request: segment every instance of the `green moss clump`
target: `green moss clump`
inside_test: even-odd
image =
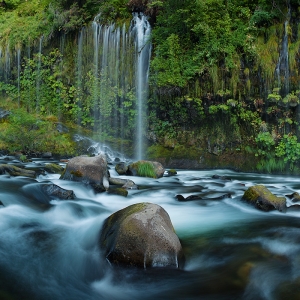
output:
[[[157,177],[155,171],[154,166],[149,162],[137,162],[137,170],[138,176],[144,177],[155,178]]]

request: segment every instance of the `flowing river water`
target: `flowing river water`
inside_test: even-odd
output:
[[[157,179],[130,177],[140,188],[136,190],[130,190],[127,198],[106,193],[96,194],[85,186],[75,182],[60,180],[58,174],[48,174],[40,175],[35,179],[0,175],[0,201],[5,205],[0,207],[0,299],[84,299],[88,300],[101,299],[278,299],[300,299],[300,212],[261,212],[241,201],[244,191],[250,186],[257,184],[265,184],[275,195],[287,195],[300,190],[300,180],[296,177],[233,172],[229,170],[212,170],[198,171],[178,170],[178,175]],[[149,270],[119,269],[111,266],[102,256],[98,244],[99,233],[104,219],[114,212],[127,206],[138,202],[149,202],[159,204],[168,212],[176,232],[182,243],[186,259],[184,270],[153,269]],[[51,200],[50,205],[38,188],[41,182],[51,182],[65,189],[72,189],[77,196],[76,200]],[[179,193],[185,197],[196,194],[201,195],[202,200],[180,202],[175,198]],[[24,164],[27,169],[39,169],[49,162],[36,159],[32,163]],[[118,177],[112,165],[110,172],[112,177]],[[227,177],[218,179],[211,178],[216,174]],[[0,163],[11,163],[3,158]]]

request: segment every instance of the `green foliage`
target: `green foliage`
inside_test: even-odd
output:
[[[290,105],[292,107],[294,107],[298,105],[299,104],[299,100],[298,96],[294,93],[290,93],[286,95],[283,100],[283,103]]]
[[[294,135],[284,135],[283,137],[275,149],[276,156],[281,158],[282,157],[285,163],[289,163],[290,164],[290,168],[293,169],[294,165],[300,160],[300,144],[297,140],[297,137]]]
[[[36,115],[28,114],[25,110],[19,109],[14,111],[8,118],[8,122],[0,124],[1,128],[0,136],[2,141],[6,146],[7,149],[12,152],[16,151],[20,151],[24,153],[41,152],[50,151],[57,154],[73,154],[74,145],[69,136],[58,133],[56,128],[56,124],[45,120]]]
[[[274,152],[275,148],[274,150],[275,142],[273,136],[268,132],[260,132],[255,139],[256,142],[259,148],[258,147],[258,152],[254,155],[257,156],[259,155],[263,157],[270,155],[271,154],[272,156],[272,151]]]
[[[229,109],[229,106],[225,104],[221,104],[217,105],[211,105],[209,108],[209,113],[211,114],[215,114],[220,111],[224,113],[228,113]]]

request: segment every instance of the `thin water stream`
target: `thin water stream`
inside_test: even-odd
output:
[[[300,183],[296,177],[241,173],[226,170],[198,171],[179,170],[176,176],[157,179],[130,177],[141,189],[131,190],[127,198],[104,193],[96,194],[86,186],[69,181],[60,180],[58,174],[49,174],[39,175],[37,179],[0,175],[0,201],[5,205],[0,208],[0,299],[179,299],[300,299],[300,283],[300,212],[286,213],[273,212],[265,213],[256,210],[240,200],[247,187],[256,184],[265,184],[274,194],[285,195],[300,190]],[[179,271],[159,269],[147,270],[117,269],[111,266],[102,256],[98,246],[98,237],[104,219],[112,213],[127,206],[139,202],[151,202],[161,205],[169,214],[177,234],[181,240],[186,258],[185,269]],[[67,189],[72,189],[77,196],[76,200],[48,200],[38,187],[45,182],[51,182]],[[179,202],[175,197],[178,193],[185,197],[193,194],[202,195],[202,200]],[[47,161],[36,160],[31,163],[26,164],[26,168],[41,170]],[[215,173],[232,179],[231,180],[213,179]],[[111,165],[110,176],[118,176]],[[0,159],[1,164],[13,162]]]

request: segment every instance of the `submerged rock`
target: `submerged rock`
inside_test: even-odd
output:
[[[127,207],[113,214],[104,221],[100,237],[100,246],[104,251],[106,259],[111,263],[118,265],[138,267],[146,269],[147,268],[161,267],[170,268],[181,268],[184,262],[184,258],[181,244],[177,236],[174,231],[170,218],[166,211],[161,207],[155,204],[147,203],[139,203]]]
[[[138,189],[137,185],[131,180],[127,179],[115,178],[109,177],[109,183],[112,185],[119,185],[123,187],[121,188],[128,189]]]
[[[286,196],[291,199],[292,202],[300,202],[300,196],[298,192],[294,192],[293,194],[287,195]]]
[[[202,200],[202,197],[199,195],[191,195],[185,198],[185,197],[179,194],[180,195],[176,195],[175,197],[178,201],[182,202],[189,201],[198,200]]]
[[[49,163],[44,166],[44,170],[49,173],[56,174],[62,174],[64,172],[64,168],[61,166],[57,164],[53,163]]]
[[[105,155],[102,154],[94,157],[81,156],[70,159],[66,167],[65,171],[59,179],[77,181],[89,185],[97,192],[103,192],[109,188],[107,162]]]
[[[11,176],[22,176],[26,177],[35,178],[36,176],[36,172],[32,170],[25,169],[17,167],[13,165],[4,164],[0,164],[0,175],[3,175],[8,174]]]
[[[175,169],[171,169],[167,171],[168,175],[169,176],[173,176],[177,175],[177,171]]]
[[[255,186],[249,187],[245,192],[242,198],[242,199],[251,204],[255,206],[256,208],[264,211],[277,210],[284,212],[286,211],[286,201],[285,197],[278,197],[270,192],[265,186],[261,185],[257,185]]]
[[[228,176],[223,176],[216,174],[211,177],[214,179],[218,179],[226,181],[231,181],[231,178],[227,177]]]
[[[74,192],[72,191],[74,190],[67,190],[62,188],[57,185],[53,184],[42,184],[42,190],[51,198],[57,199],[56,198],[63,200],[74,200],[76,197]]]
[[[128,195],[128,190],[122,187],[112,188],[110,187],[108,191],[109,194],[119,195],[120,196],[127,197]]]

